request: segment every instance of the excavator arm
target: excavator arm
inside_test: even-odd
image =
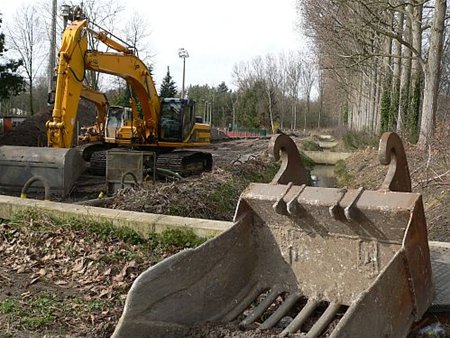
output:
[[[103,131],[107,112],[109,104],[107,98],[105,94],[94,90],[86,85],[83,85],[81,91],[80,96],[91,103],[95,104],[97,110],[96,121],[96,126],[99,131]]]
[[[151,75],[145,64],[130,50],[108,37],[103,33],[95,32],[89,28],[87,19],[80,21],[75,21],[67,27],[63,35],[62,44],[59,54],[59,59],[57,71],[57,80],[54,107],[51,120],[46,123],[49,147],[66,148],[71,147],[73,142],[78,105],[82,90],[86,69],[118,76],[124,78],[137,96],[141,104],[144,117],[146,139],[156,139],[157,135],[160,109],[160,101]],[[111,48],[117,52],[104,52],[88,50],[88,34],[91,34]]]

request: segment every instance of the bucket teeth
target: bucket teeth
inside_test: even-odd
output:
[[[280,337],[284,337],[292,333],[293,333],[297,332],[314,311],[318,305],[319,301],[315,299],[309,299],[307,303],[288,326],[281,332]]]
[[[272,327],[281,320],[296,303],[301,297],[300,293],[297,293],[290,295],[279,307],[268,319],[263,322],[259,329],[263,330],[264,329],[268,329]]]
[[[239,326],[244,328],[249,325],[251,324],[261,316],[267,309],[276,299],[280,294],[280,292],[276,289],[272,289],[270,292],[261,302],[245,319],[240,322]]]
[[[287,204],[287,210],[289,214],[295,217],[301,217],[304,213],[304,211],[300,204],[299,205],[298,199],[301,194],[304,190],[306,186],[305,184],[304,184],[299,187],[300,188],[298,192]]]
[[[357,217],[357,213],[356,204],[362,193],[363,193],[364,189],[363,187],[360,187],[356,192],[355,196],[352,199],[349,205],[344,209],[344,213],[346,218],[349,222],[354,221],[355,221]]]
[[[287,216],[288,215],[289,215],[287,207],[287,205],[284,199],[293,185],[293,184],[291,181],[287,186],[285,193],[273,204],[273,208],[276,213]]]
[[[341,304],[337,303],[330,303],[325,311],[322,315],[308,332],[306,336],[306,337],[311,338],[315,338],[319,336],[326,328],[333,319],[341,306]]]

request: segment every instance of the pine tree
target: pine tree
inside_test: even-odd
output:
[[[163,98],[167,98],[174,97],[177,95],[177,91],[175,82],[170,74],[170,71],[168,66],[167,69],[167,73],[163,80],[161,84],[160,91],[160,97]]]
[[[23,90],[25,83],[24,78],[17,74],[17,69],[21,66],[22,62],[8,59],[4,60],[3,54],[6,50],[4,44],[5,37],[3,33],[0,33],[0,99],[4,99],[9,97],[12,95],[16,95]],[[0,28],[1,26],[2,20],[0,16]]]

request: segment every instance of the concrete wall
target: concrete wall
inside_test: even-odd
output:
[[[195,234],[202,237],[213,237],[231,227],[232,222],[188,218],[136,212],[70,204],[56,202],[27,199],[0,195],[0,219],[9,220],[17,212],[25,212],[31,208],[43,212],[48,215],[52,215],[62,218],[73,218],[84,221],[109,222],[113,225],[119,227],[125,226],[130,228],[145,237],[154,232],[158,233],[168,229],[192,229]]]
[[[334,165],[340,160],[344,160],[350,156],[351,156],[351,153],[337,152],[323,151],[304,151],[305,154],[309,157],[317,164]]]

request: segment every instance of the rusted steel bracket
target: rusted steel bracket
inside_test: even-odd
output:
[[[395,132],[385,132],[380,139],[379,148],[379,159],[381,164],[390,166],[389,167],[386,177],[379,190],[386,190],[400,192],[411,192],[411,181],[405,151],[400,137]]]
[[[276,134],[270,139],[269,148],[269,153],[271,153],[277,162],[281,157],[282,163],[280,168],[270,184],[287,184],[291,182],[296,185],[308,184],[309,180],[309,175],[303,164],[303,162],[298,149],[293,140],[288,135]]]

